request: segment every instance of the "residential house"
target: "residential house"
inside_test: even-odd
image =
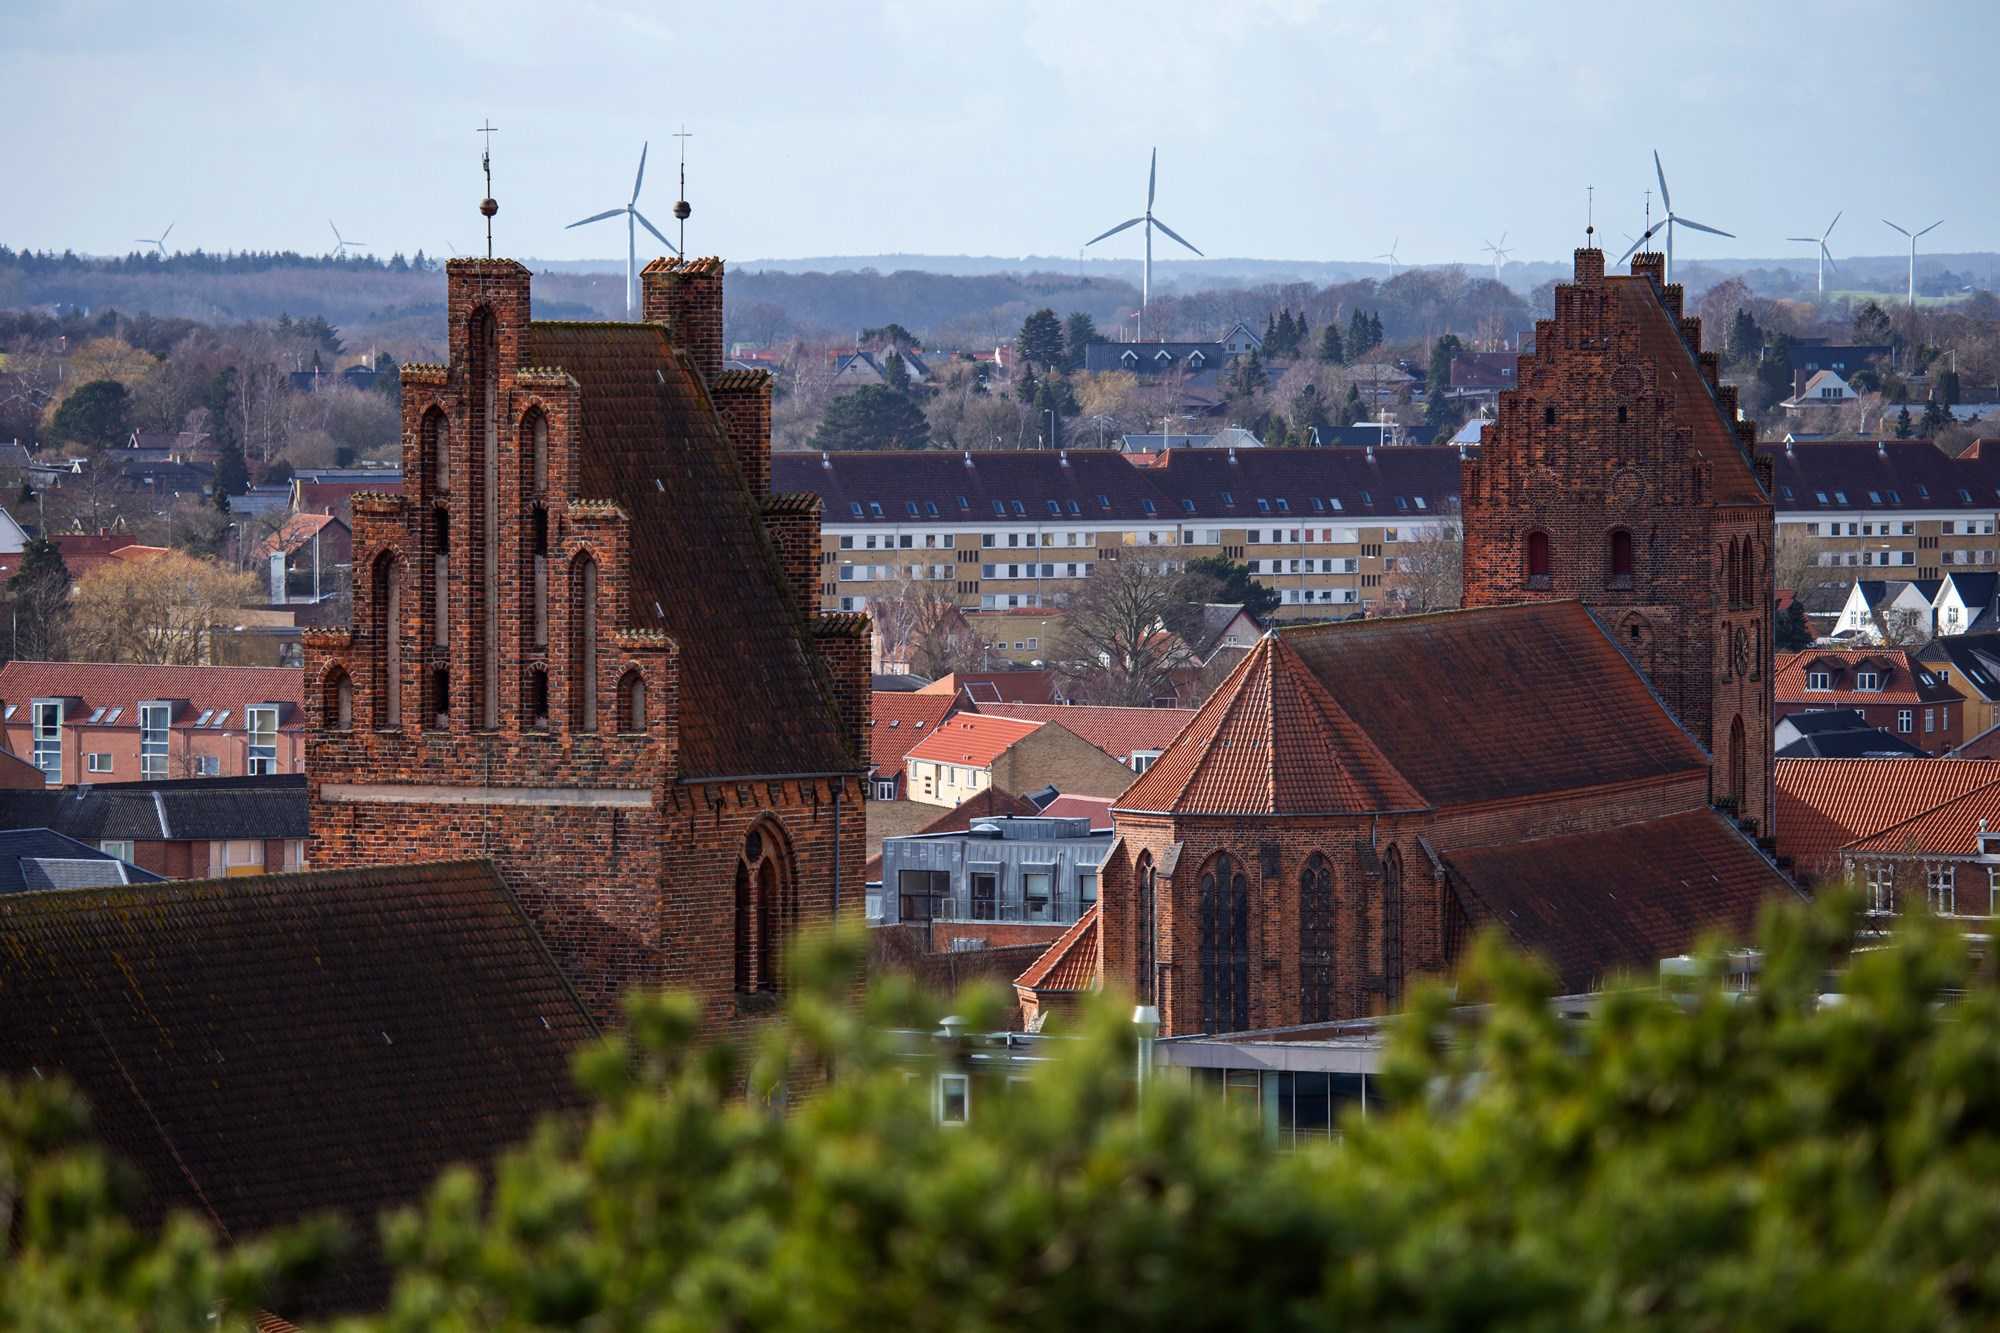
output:
[[[1826,369],[1813,374],[1798,387],[1793,396],[1781,401],[1778,405],[1789,417],[1808,418],[1856,403],[1862,396],[1834,370]]]
[[[930,368],[918,354],[912,351],[899,352],[856,350],[834,354],[830,381],[836,391],[867,385],[887,384],[890,373],[887,360],[892,356],[900,358],[911,383],[919,387],[928,383],[932,376]]]
[[[991,660],[1039,671],[1060,642],[1065,622],[1063,610],[1052,607],[989,610],[967,609],[958,614]]]
[[[1965,736],[1975,737],[2000,723],[2000,630],[1986,629],[1969,633],[1942,634],[1916,653],[1916,660],[1936,677],[1951,686],[1959,696]]]
[[[870,801],[896,801],[904,798],[905,759],[910,749],[935,732],[961,701],[959,695],[874,691],[869,736],[870,745],[869,796]]]
[[[1511,351],[1492,352],[1463,352],[1452,358],[1447,397],[1472,400],[1483,405],[1495,403],[1500,393],[1517,388],[1516,374],[1520,353]]]
[[[1911,646],[1926,642],[1934,635],[1935,603],[1942,584],[1940,580],[1863,580],[1855,581],[1828,636],[1836,640]]]
[[[329,513],[295,513],[257,546],[253,559],[266,570],[269,600],[278,605],[301,603],[315,605],[351,594],[352,536],[350,525]]]
[[[1061,790],[1097,795],[1116,794],[1131,780],[1130,769],[1056,722],[1042,722],[961,712],[949,716],[929,737],[910,749],[905,758],[905,792],[910,800],[951,807],[992,786],[1012,792],[1031,791],[1050,784]]]
[[[1779,720],[1774,729],[1774,751],[1777,758],[1884,758],[1924,756],[1926,752],[1906,739],[1869,725],[1862,713],[1854,708],[1794,713]]]
[[[1238,321],[1218,340],[1226,357],[1233,359],[1263,349],[1263,338],[1244,321]]]
[[[867,806],[867,839],[863,878],[869,889],[868,919],[872,922],[880,920],[881,850],[888,839],[919,834],[963,831],[979,820],[995,816],[1019,815],[1030,816],[1041,813],[1040,807],[1026,797],[990,787],[955,807],[946,808],[905,798],[892,801],[870,801]]]
[[[1114,706],[983,703],[968,706],[980,716],[1003,717],[1020,721],[1055,722],[1137,774],[1144,773],[1195,714],[1195,709]],[[1117,796],[1116,790],[1094,795]]]
[[[1850,380],[1855,374],[1892,355],[1893,349],[1887,345],[1854,345],[1829,343],[1822,339],[1808,337],[1793,340],[1788,349],[1790,378],[1796,389],[1820,371],[1830,371]]]
[[[70,787],[0,790],[0,829],[46,828],[139,867],[155,876],[171,879],[217,878],[303,869],[308,835],[306,776],[296,773],[264,776],[84,784]]]
[[[883,924],[929,924],[933,950],[981,948],[1030,943],[1050,944],[1097,903],[1099,868],[1116,837],[1109,828],[1093,829],[1089,819],[1040,816],[982,817],[965,830],[887,839],[882,852]]]
[[[1881,728],[1936,756],[1956,747],[1965,734],[1960,695],[1931,668],[1918,661],[1914,650],[1894,647],[1843,649],[1817,648],[1777,656],[1773,670],[1774,718],[1784,718],[1796,713],[1832,709],[1858,709],[1870,726]]]
[[[1941,636],[1990,631],[2000,626],[2000,572],[1958,569],[1946,570],[1933,599],[1935,633]]]
[[[1845,847],[2000,780],[2000,760],[1947,758],[1921,759],[1790,759],[1776,760],[1774,770],[1777,798],[1777,850],[1802,883],[1832,882],[1843,874],[1841,852]]]
[[[0,723],[8,753],[30,760],[51,785],[207,776],[267,775],[303,772],[305,724],[302,675],[298,669],[225,666],[176,666],[16,660],[0,665]]]
[[[1064,701],[1052,670],[1036,669],[951,673],[920,687],[919,693],[956,695],[971,703],[1000,702],[1033,703],[1059,703]]]
[[[1358,364],[1349,368],[1349,381],[1358,392],[1363,403],[1372,407],[1389,407],[1408,401],[1422,390],[1421,378],[1401,365],[1378,361]]]
[[[1866,910],[1874,917],[1892,917],[1920,901],[1935,915],[1968,920],[1985,933],[2000,914],[2000,778],[1846,844],[1839,852],[1842,871],[1863,893]]]
[[[1238,426],[1228,426],[1219,431],[1207,433],[1126,433],[1121,438],[1122,449],[1128,453],[1157,453],[1176,448],[1264,448],[1264,444],[1253,432]]]
[[[1226,363],[1231,354],[1220,341],[1154,341],[1150,342],[1109,342],[1086,346],[1084,370],[1088,373],[1121,372],[1137,375],[1142,379],[1155,379],[1177,374],[1192,377],[1207,375],[1212,378]]]
[[[117,855],[45,827],[0,827],[0,896],[38,891],[94,888],[155,883],[162,877],[129,863]]]

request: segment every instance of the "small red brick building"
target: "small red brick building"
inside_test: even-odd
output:
[[[450,363],[404,366],[402,493],[353,496],[354,627],[307,634],[307,677],[315,715],[307,746],[315,867],[465,856],[492,859],[587,1004],[599,1020],[616,1019],[619,994],[632,985],[674,986],[700,995],[713,1028],[766,1009],[780,984],[783,940],[804,925],[863,910],[864,800],[870,697],[867,617],[818,613],[819,501],[770,493],[770,378],[722,368],[723,262],[656,260],[644,270],[644,323],[533,322],[528,269],[508,260],[452,260],[447,266]]]
[[[1809,649],[1778,658],[1775,673],[1775,719],[1830,709],[1853,709],[1861,712],[1867,723],[1938,756],[1956,748],[1964,737],[1965,699],[1939,672],[1919,662],[1909,649],[1887,647],[1859,649]]]

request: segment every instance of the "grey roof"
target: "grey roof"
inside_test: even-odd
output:
[[[97,848],[47,828],[16,828],[0,830],[0,894],[52,888],[95,887],[160,882],[161,877],[115,858]]]
[[[1791,714],[1779,721],[1776,729],[1796,732],[1796,737],[1775,752],[1780,758],[1855,758],[1923,756],[1925,752],[1919,747],[1898,736],[1870,725],[1858,708],[1840,708]]]
[[[1991,513],[2000,499],[2000,451],[1977,450],[1953,459],[1922,439],[1830,440],[1759,446],[1758,455],[1773,461],[1775,503],[1780,512],[1809,515],[1821,512],[1969,511]]]
[[[147,841],[257,839],[299,839],[310,836],[305,775],[280,775],[77,785],[66,789],[0,790],[0,828],[47,828],[73,839]]]
[[[1164,342],[1107,343],[1093,344],[1085,347],[1085,372],[1127,371],[1137,374],[1153,374],[1184,366],[1190,356],[1199,353],[1206,369],[1213,369],[1223,363],[1228,354],[1222,342]]]
[[[1960,678],[1988,702],[2000,702],[2000,632],[1985,631],[1953,635],[1939,635],[1919,655],[1920,661],[1938,666],[1940,657],[1955,670]]]
[[[1844,375],[1850,375],[1876,359],[1889,355],[1892,349],[1886,345],[1846,345],[1794,342],[1789,349],[1789,369],[1794,373],[1831,369]]]

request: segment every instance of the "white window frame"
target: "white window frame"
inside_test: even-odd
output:
[[[97,845],[98,850],[128,863],[132,863],[134,856],[134,842],[129,839],[100,840]]]
[[[92,773],[113,773],[113,756],[111,752],[87,752],[86,757],[86,771]]]
[[[937,1076],[935,1113],[939,1124],[946,1127],[961,1127],[970,1122],[971,1083],[969,1074],[958,1072],[942,1072]],[[955,1114],[952,1105],[955,1094],[957,1104]]]
[[[279,731],[279,707],[274,704],[253,705],[245,710],[246,740],[246,775],[277,775],[277,743]],[[268,742],[260,742],[259,736],[269,736]],[[260,722],[268,718],[268,726],[260,726]]]
[[[1955,915],[1955,865],[1950,862],[1928,863],[1925,868],[1926,894],[1931,910],[1938,915]]]
[[[1867,910],[1872,913],[1893,914],[1895,910],[1895,862],[1877,860],[1868,862],[1865,868],[1864,877],[1867,893]]]
[[[1831,690],[1831,673],[1827,671],[1807,671],[1806,676],[1806,690],[1814,692],[1826,692]]]
[[[145,780],[162,780],[168,777],[171,742],[172,704],[164,701],[144,701],[139,706],[141,778]]]
[[[62,781],[63,734],[66,708],[61,699],[33,701],[30,712],[33,765],[43,772],[47,785],[60,785]]]

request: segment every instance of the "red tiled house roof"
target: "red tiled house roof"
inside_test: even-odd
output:
[[[680,656],[680,764],[683,778],[846,773],[854,770],[806,622],[793,602],[786,576],[698,371],[660,324],[531,322],[523,351],[525,365],[562,368],[581,388],[578,495],[616,503],[631,520],[630,629],[666,632],[680,642],[703,646]]]
[[[1298,815],[1419,809],[1425,804],[1372,740],[1339,706],[1283,637],[1268,633],[1216,690],[1160,758],[1117,799],[1119,811],[1185,814],[1257,814]]]
[[[1098,982],[1098,933],[1099,907],[1094,903],[1083,915],[1052,943],[1036,962],[1018,977],[1015,984],[1025,991],[1079,993],[1094,988]]]
[[[121,721],[137,726],[136,705],[143,700],[185,700],[190,709],[201,710],[227,708],[239,710],[251,704],[277,702],[295,705],[280,718],[281,725],[302,725],[303,672],[297,668],[225,666],[194,666],[32,661],[16,659],[0,667],[0,703],[22,705],[35,698],[76,698],[88,709],[123,706],[131,711]]]
[[[880,774],[901,769],[904,757],[911,748],[934,732],[959,703],[957,696],[949,695],[875,691],[873,695],[870,741],[870,764]]]
[[[2000,780],[2000,760],[1916,759],[1779,759],[1773,765],[1778,799],[1776,829],[1779,853],[1812,875],[1834,870],[1837,850]]]
[[[921,688],[917,693],[954,695],[977,703],[995,703],[1002,702],[1048,704],[1056,701],[1053,673],[1046,670],[1016,671],[949,674]]]
[[[1981,852],[1979,836],[1982,826],[2000,832],[2000,778],[1994,782],[1850,844],[1846,850],[1894,854],[1913,852],[1947,856],[1972,856]]]
[[[190,1208],[227,1234],[244,1238],[324,1210],[343,1216],[355,1248],[283,1312],[294,1317],[379,1307],[389,1282],[376,1231],[382,1210],[420,1201],[447,1164],[488,1162],[549,1113],[582,1106],[570,1061],[596,1030],[507,888],[489,864],[461,862],[0,895],[0,988],[9,1021],[0,1025],[0,1074],[61,1071],[78,1085],[92,1106],[94,1135],[139,1172],[148,1221],[170,1208]]]
[[[1133,752],[1163,752],[1197,711],[1192,709],[1008,703],[985,703],[972,705],[979,714],[1042,722],[1053,721],[1128,766]]]
[[[1444,852],[1441,857],[1473,920],[1497,921],[1521,945],[1541,955],[1554,966],[1565,992],[1594,990],[1609,972],[1621,968],[1650,973],[1661,959],[1684,950],[1703,930],[1717,929],[1739,940],[1751,937],[1759,909],[1766,900],[1797,898],[1796,891],[1778,870],[1751,851],[1742,836],[1717,813],[1703,809],[1595,832]]]
[[[1956,704],[1961,696],[1930,669],[1915,661],[1909,650],[1898,648],[1840,649],[1812,648],[1777,658],[1774,664],[1774,697],[1780,704],[1802,704],[1828,708],[1847,705],[1922,704]],[[1872,692],[1854,689],[1856,674],[1864,670],[1873,670],[1882,674],[1881,688]],[[1822,691],[1807,688],[1808,672],[1822,669],[1829,675],[1831,688]]]
[[[1116,803],[1116,798],[1099,797],[1075,794],[1061,794],[1039,813],[1050,817],[1089,818],[1094,829],[1112,827],[1111,811]]]
[[[1039,729],[1042,723],[959,712],[949,717],[934,731],[906,752],[906,758],[986,768],[1019,740]]]
[[[255,549],[255,559],[264,560],[275,554],[292,552],[303,546],[324,528],[341,520],[327,514],[317,513],[300,513],[288,516],[281,526],[261,541]]]

